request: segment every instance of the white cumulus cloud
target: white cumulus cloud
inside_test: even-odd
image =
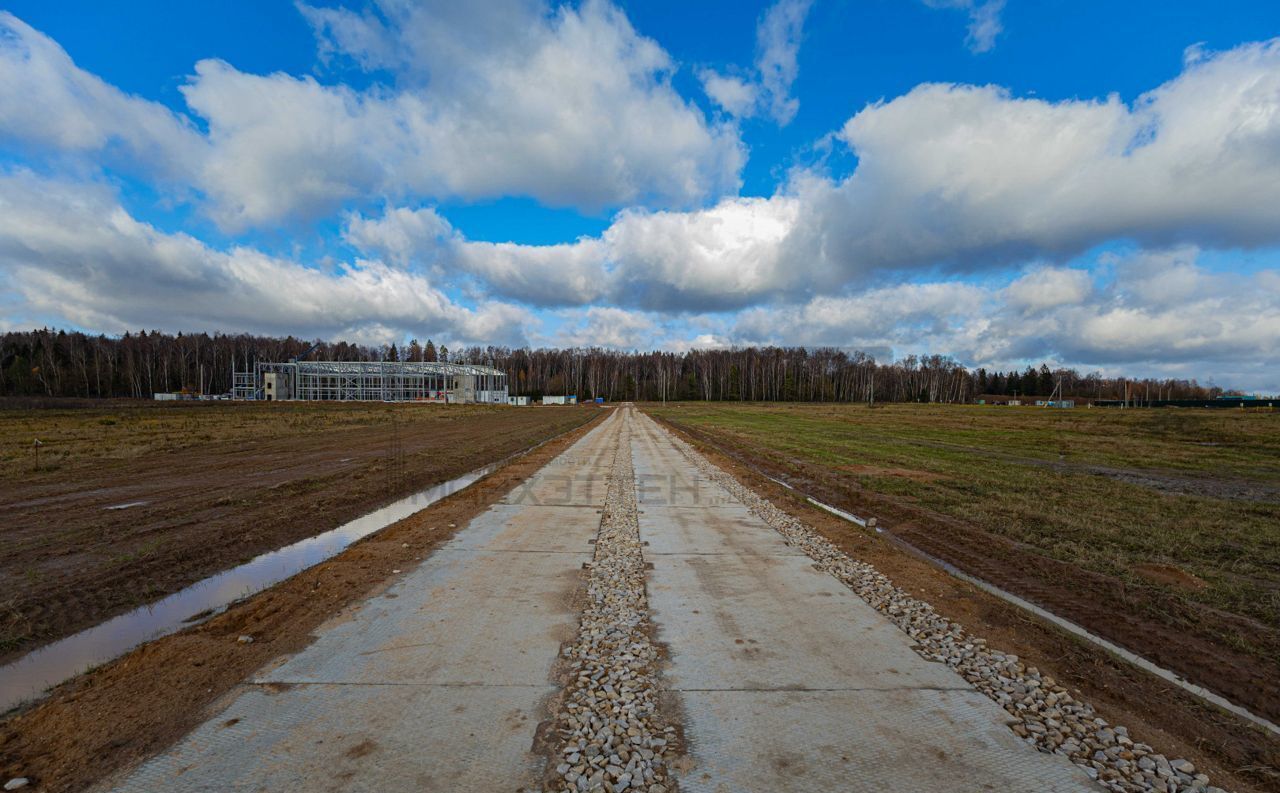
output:
[[[855,172],[840,184],[814,178],[802,181],[802,196],[809,204],[796,240],[810,256],[832,257],[850,276],[871,269],[920,267],[944,263],[960,268],[992,267],[1040,255],[1061,259],[1108,239],[1131,239],[1156,248],[1184,242],[1217,248],[1280,243],[1280,41],[1244,45],[1190,64],[1181,75],[1126,105],[1118,99],[1051,101],[1013,97],[1000,87],[928,84],[892,101],[871,105],[846,122],[840,136],[860,158]]]
[[[731,116],[745,118],[760,114],[767,116],[782,126],[789,124],[798,112],[800,101],[790,94],[798,73],[798,53],[801,42],[804,22],[811,5],[811,0],[779,0],[764,13],[758,24],[754,73],[748,76],[722,72],[709,68],[700,69],[698,73],[705,93]]]
[[[243,331],[363,339],[417,335],[482,343],[523,343],[531,314],[524,308],[492,300],[472,309],[453,302],[425,277],[376,259],[347,261],[329,269],[312,268],[241,245],[220,251],[186,234],[165,233],[129,215],[106,187],[77,182],[54,181],[23,172],[0,174],[0,273],[31,311],[85,328],[113,332],[142,329]]]
[[[758,301],[762,295],[802,291],[781,244],[796,222],[800,203],[780,198],[741,198],[723,201],[710,208],[690,212],[627,210],[620,213],[601,236],[553,246],[469,241],[452,229],[433,209],[386,209],[381,217],[350,216],[343,236],[366,253],[405,263],[435,264],[480,278],[494,294],[532,304],[548,306],[580,305],[602,300],[630,307],[666,311],[731,309]]]
[[[730,335],[735,343],[825,345],[870,352],[883,359],[914,354],[948,354],[969,365],[1001,369],[1020,368],[1028,361],[1049,361],[1091,370],[1143,372],[1158,376],[1206,378],[1211,373],[1238,387],[1280,391],[1275,361],[1280,360],[1280,268],[1245,275],[1216,273],[1199,264],[1196,249],[1180,248],[1107,256],[1110,274],[1095,285],[1080,269],[1035,267],[1004,286],[984,286],[955,281],[911,283],[873,289],[849,297],[817,297],[796,306],[752,308],[739,314]],[[1166,276],[1179,283],[1195,281],[1195,293],[1171,302],[1157,284]],[[1153,268],[1153,262],[1177,260],[1175,269]]]
[[[603,0],[553,7],[541,2],[462,4],[446,2],[404,3],[387,0],[365,14],[300,6],[317,31],[324,57],[349,58],[365,68],[394,70],[396,80],[360,89],[284,73],[250,74],[216,58],[199,61],[181,91],[190,112],[208,131],[157,103],[125,94],[76,66],[61,47],[8,13],[0,17],[0,134],[48,150],[83,154],[98,162],[115,147],[124,150],[139,171],[180,179],[205,196],[208,211],[223,227],[234,231],[294,219],[309,221],[370,198],[465,199],[525,195],[550,205],[595,209],[612,206],[688,207],[736,190],[746,151],[733,125],[711,122],[670,85],[676,65],[659,44],[637,33],[620,10]]]
[[[966,43],[972,52],[981,53],[992,50],[997,36],[1004,31],[1001,16],[1006,0],[924,0],[925,4],[932,8],[958,9],[967,12],[969,19]]]
[[[61,151],[119,159],[143,166],[165,179],[185,183],[195,177],[209,148],[190,121],[157,103],[128,94],[77,67],[60,45],[8,12],[0,11],[0,138],[35,149]]]
[[[1077,269],[1053,268],[1043,268],[1032,271],[1012,282],[1004,291],[1003,296],[1007,305],[1028,315],[1065,305],[1078,304],[1088,297],[1092,289],[1092,280],[1088,271]]]
[[[1118,99],[1048,101],[1015,97],[1001,87],[927,84],[891,101],[869,105],[844,124],[838,136],[859,159],[855,172],[837,181],[813,172],[798,172],[781,191],[768,198],[726,198],[707,208],[688,211],[623,210],[601,236],[545,251],[532,246],[505,246],[501,252],[513,262],[543,260],[552,254],[598,275],[608,300],[627,307],[674,311],[723,310],[860,289],[929,272],[967,273],[996,271],[1033,260],[1064,261],[1106,241],[1127,240],[1161,251],[1181,245],[1232,249],[1280,244],[1280,41],[1250,44],[1190,62],[1183,73],[1127,105]],[[1012,288],[1010,296],[1030,311],[1048,307],[1031,281]],[[1054,275],[1085,291],[1084,275]],[[588,292],[565,291],[585,302],[595,298]],[[1175,267],[1172,260],[1151,266]]]

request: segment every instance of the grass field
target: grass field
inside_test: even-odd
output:
[[[1196,410],[1039,409],[986,406],[886,405],[761,405],[686,403],[646,409],[772,476],[783,477],[818,498],[880,521],[892,536],[1044,606],[1266,715],[1280,716],[1280,413]]]
[[[800,460],[827,466],[836,476],[867,490],[896,497],[1033,546],[1046,554],[1112,575],[1161,583],[1220,608],[1280,626],[1280,414],[1231,411],[1046,409],[969,406],[888,405],[871,409],[861,406],[731,406],[686,404],[653,413],[685,425],[711,431],[760,451],[777,462]]]
[[[392,405],[380,403],[182,403],[54,401],[36,408],[24,402],[0,403],[0,661],[127,609],[147,602],[261,553],[328,529],[390,501],[500,459],[587,421],[598,412],[591,408],[517,408],[458,405]],[[42,441],[37,462],[34,440]]]

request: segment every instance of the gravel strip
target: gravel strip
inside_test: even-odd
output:
[[[1169,759],[1146,744],[1134,741],[1125,727],[1107,724],[1088,703],[1077,700],[1052,678],[1021,662],[1016,655],[1002,653],[988,647],[985,640],[969,635],[961,625],[935,613],[932,607],[904,592],[869,564],[853,560],[820,534],[777,507],[704,458],[685,441],[654,422],[707,477],[721,485],[783,536],[788,544],[803,551],[911,637],[916,652],[927,659],[946,663],[986,696],[997,702],[1016,719],[1009,725],[1013,732],[1042,752],[1063,754],[1079,765],[1102,786],[1113,791],[1141,791],[1226,793],[1185,759]]]
[[[586,601],[577,641],[562,650],[572,677],[556,719],[556,734],[561,742],[555,753],[547,791],[640,791],[662,793],[676,790],[667,770],[674,746],[675,728],[664,725],[657,711],[657,647],[649,640],[649,619],[630,444],[630,416],[625,415],[608,485],[603,518],[589,570]]]

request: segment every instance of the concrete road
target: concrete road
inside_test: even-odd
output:
[[[680,707],[692,765],[680,778],[681,791],[1036,791],[1087,791],[1100,789],[1067,758],[1042,754],[1015,738],[1005,712],[943,664],[928,662],[911,650],[909,638],[835,578],[822,571],[716,483],[701,475],[651,419],[637,416],[632,448],[640,505],[640,532],[650,565],[649,602],[658,637],[670,650],[670,663],[663,676],[667,696]]]
[[[142,765],[118,786],[119,791],[512,791],[539,783],[542,756],[533,752],[534,732],[558,686],[553,669],[561,644],[576,635],[579,615],[573,602],[600,523],[607,470],[614,457],[619,417],[613,415],[467,526],[387,592],[324,628],[312,646],[273,669],[265,670],[220,713],[166,753]]]
[[[658,636],[671,653],[661,679],[668,717],[678,720],[686,737],[691,762],[678,779],[683,791],[1085,791],[1098,789],[1069,760],[1042,754],[1015,739],[1004,712],[943,665],[927,662],[912,651],[907,637],[832,577],[822,572],[717,484],[701,476],[655,423],[624,408],[467,526],[394,587],[323,629],[313,645],[247,684],[225,709],[170,750],[137,768],[118,785],[120,791],[274,790],[511,791],[540,784],[543,762],[533,738],[558,687],[555,665],[560,645],[574,637],[579,620],[573,602],[599,526],[608,470],[624,423],[629,424],[645,558],[650,563],[649,602]]]

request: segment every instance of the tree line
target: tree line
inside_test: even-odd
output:
[[[431,341],[377,346],[236,334],[171,334],[141,331],[114,337],[47,329],[8,332],[0,336],[0,396],[115,397],[149,398],[154,392],[229,393],[233,370],[245,371],[258,361],[286,361],[305,354],[307,359],[351,361],[450,361],[490,365],[507,373],[512,395],[576,394],[583,399],[602,397],[609,401],[646,400],[861,402],[967,402],[983,396],[1051,396],[1115,399],[1145,394],[1148,399],[1206,399],[1229,393],[1191,380],[1128,379],[1047,366],[1006,372],[971,371],[946,355],[913,356],[882,363],[865,354],[832,348],[754,347],[676,352],[628,352],[598,348],[540,349],[473,346],[452,351]]]

